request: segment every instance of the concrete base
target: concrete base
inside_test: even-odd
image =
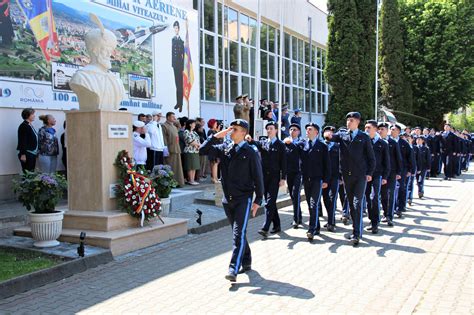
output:
[[[119,255],[150,246],[172,239],[183,236],[187,234],[187,219],[179,219],[163,217],[164,224],[159,221],[154,221],[144,224],[144,227],[139,227],[139,220],[134,220],[137,226],[118,230],[106,231],[99,231],[67,228],[63,228],[63,230],[59,240],[64,242],[79,243],[79,236],[81,232],[86,232],[86,245],[90,245],[110,249],[114,256]],[[31,237],[31,227],[22,227],[14,230],[15,235],[22,236]]]
[[[138,219],[131,216],[127,213],[119,211],[83,211],[71,210],[64,213],[63,229],[70,229],[102,231],[104,232],[118,230],[137,226]]]

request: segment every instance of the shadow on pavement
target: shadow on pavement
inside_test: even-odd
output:
[[[301,299],[311,299],[315,297],[312,291],[292,284],[263,278],[256,270],[252,270],[246,273],[249,278],[249,282],[245,283],[236,283],[231,285],[229,291],[235,292],[242,288],[246,287],[253,288],[248,293],[255,294],[271,296],[286,296]]]

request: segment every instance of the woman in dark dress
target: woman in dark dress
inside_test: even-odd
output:
[[[211,167],[211,182],[213,183],[217,183],[219,182],[218,177],[218,169],[219,159],[215,156],[209,153],[208,157]],[[209,119],[208,124],[209,129],[207,135],[208,137],[211,136],[220,131],[221,127],[221,126],[218,121],[214,119]],[[219,140],[222,142],[222,139]]]
[[[17,150],[19,151],[18,155],[21,165],[23,172],[30,171],[34,171],[35,169],[38,152],[38,134],[32,124],[35,119],[35,110],[31,108],[27,108],[22,111],[21,115],[24,121],[20,125],[18,129],[18,141]]]

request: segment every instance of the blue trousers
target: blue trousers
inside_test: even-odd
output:
[[[302,224],[302,216],[300,203],[301,195],[302,176],[301,173],[287,173],[287,182],[288,188],[292,202],[293,206],[293,221],[298,224]]]
[[[416,175],[416,180],[418,188],[418,194],[423,193],[424,195],[424,184],[426,173],[426,171],[422,171],[421,173],[417,174]]]
[[[315,234],[316,230],[318,232],[320,231],[319,210],[319,206],[322,190],[322,179],[308,178],[303,179],[304,188],[310,216],[308,232]]]
[[[250,248],[247,241],[246,232],[252,204],[252,199],[250,196],[249,198],[229,201],[222,203],[227,217],[233,232],[233,247],[231,260],[229,266],[229,272],[237,275],[238,272],[241,265],[250,266],[252,261]]]
[[[443,154],[443,158],[444,170],[445,177],[452,178],[454,175],[454,166],[455,158],[453,154],[452,153],[450,154]]]
[[[339,188],[339,180],[336,176],[335,178],[331,178],[327,188],[323,189],[322,192],[323,202],[325,207],[328,214],[328,225],[336,226],[335,225],[335,214],[337,205],[337,201]]]
[[[281,227],[280,220],[276,203],[277,198],[278,194],[280,177],[278,173],[274,174],[270,173],[271,174],[264,174],[264,191],[266,203],[265,210],[265,214],[266,216],[265,221],[262,227],[262,230],[267,231],[269,230],[271,224],[273,223],[273,229],[280,229]]]
[[[407,200],[407,189],[409,177],[407,177],[407,171],[403,169],[401,173],[401,177],[398,181],[398,185],[397,204],[396,211],[405,211]]]
[[[416,175],[414,174],[413,174],[407,178],[407,199],[411,200],[413,199],[414,183],[416,179]]]
[[[353,229],[353,235],[356,237],[362,237],[363,225],[363,219],[362,215],[363,207],[363,200],[367,182],[365,176],[353,176],[343,175],[344,185],[349,206],[350,210],[350,214],[352,219]]]
[[[374,175],[371,182],[368,182],[365,193],[366,200],[368,213],[369,218],[373,227],[377,227],[380,221],[380,198],[382,182],[382,175]]]
[[[388,219],[393,220],[394,210],[396,206],[396,187],[397,183],[396,176],[395,172],[391,172],[387,179],[387,184],[381,186],[381,199],[383,210],[384,216]]]

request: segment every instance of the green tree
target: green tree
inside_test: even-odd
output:
[[[403,0],[401,7],[402,26],[405,46],[404,66],[413,90],[413,114],[428,118],[431,124],[441,127],[444,114],[468,105],[473,100],[474,64],[473,34],[474,28],[474,8],[472,1],[450,0]]]
[[[380,56],[379,54],[380,70],[381,104],[397,112],[401,112],[412,113],[412,95],[411,86],[406,78],[404,68],[404,58],[405,50],[400,22],[401,24],[399,12],[398,0],[384,0],[381,10],[380,23]],[[407,122],[408,118],[403,117],[403,122]]]
[[[335,125],[345,125],[345,114],[350,111],[360,111],[364,119],[370,117],[370,104],[361,103],[360,89],[362,73],[361,74],[360,56],[361,48],[360,39],[363,32],[361,24],[357,14],[357,7],[354,0],[328,0],[328,21],[329,29],[327,62],[325,71],[328,82],[330,86],[330,102],[326,116],[326,122]]]

